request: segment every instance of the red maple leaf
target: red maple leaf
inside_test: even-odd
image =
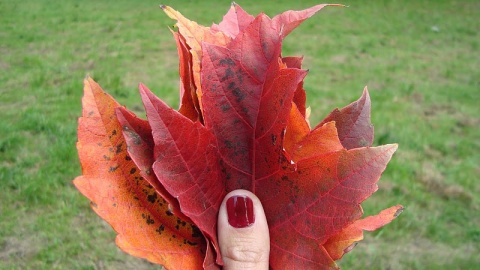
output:
[[[325,6],[320,5],[301,11],[288,11],[271,19],[263,13],[254,18],[234,3],[221,23],[208,28],[189,20],[170,7],[162,6],[166,14],[177,21],[178,32],[173,32],[177,44],[180,61],[180,83],[181,103],[178,111],[170,108],[141,84],[140,91],[149,122],[138,118],[126,109],[120,106],[91,79],[85,81],[84,111],[79,123],[78,149],[84,174],[73,181],[76,187],[91,200],[93,209],[118,232],[117,244],[127,252],[173,269],[218,268],[222,263],[216,236],[216,225],[219,206],[227,192],[241,188],[254,192],[262,202],[270,229],[271,247],[270,264],[271,268],[336,269],[336,262],[363,237],[363,230],[374,230],[392,221],[404,208],[398,204],[374,216],[360,219],[363,213],[360,204],[377,190],[377,182],[397,147],[395,144],[373,147],[373,127],[370,122],[370,99],[366,89],[359,100],[340,110],[336,109],[312,130],[309,124],[303,80],[308,71],[301,69],[302,58],[281,56],[282,40],[300,24]]]

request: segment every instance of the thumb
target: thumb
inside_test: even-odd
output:
[[[251,192],[244,190],[236,190],[227,194],[220,207],[218,219],[218,239],[221,253],[224,264],[223,269],[228,270],[246,269],[265,270],[269,268],[269,260],[270,244],[268,227],[264,211],[259,199]]]

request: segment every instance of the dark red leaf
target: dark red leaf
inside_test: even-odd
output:
[[[153,169],[158,179],[171,195],[177,198],[180,204],[181,211],[192,220],[213,244],[217,249],[216,226],[218,210],[225,195],[224,180],[221,176],[219,156],[214,136],[202,125],[198,122],[194,122],[169,107],[155,96],[144,86],[140,84],[140,91],[147,114],[148,120],[152,128],[152,133],[155,144]],[[221,257],[217,256],[217,262],[221,264]]]
[[[295,90],[306,74],[304,70],[284,68],[279,67],[281,40],[271,25],[271,20],[264,15],[260,15],[250,25],[224,48],[208,44],[204,44],[202,63],[202,85],[204,90],[202,102],[205,118],[205,126],[210,129],[217,139],[218,147],[225,167],[227,182],[227,191],[239,188],[254,190],[253,181],[277,170],[279,165],[282,148],[282,139]]]
[[[122,107],[118,107],[116,110],[117,119],[120,123],[127,147],[129,158],[133,160],[140,172],[141,177],[147,181],[155,190],[157,194],[153,194],[148,200],[154,200],[159,195],[167,201],[173,214],[185,221],[192,222],[180,210],[178,200],[171,195],[162,185],[155,176],[152,166],[154,162],[154,156],[153,154],[154,144],[152,136],[152,130],[147,121],[136,117],[133,113]]]
[[[318,125],[322,125],[327,122],[334,121],[336,122],[337,127],[340,140],[345,148],[350,149],[372,145],[374,137],[374,128],[370,121],[371,101],[366,86],[360,99],[341,109],[342,110],[335,109]]]
[[[246,66],[228,53],[232,50],[205,44],[205,53],[203,64],[205,70],[215,70],[216,74],[203,78],[205,92],[203,98],[203,106],[205,114],[205,126],[211,130],[217,139],[219,150],[227,172],[227,191],[239,188],[253,190],[253,183],[254,179],[260,178],[278,169],[278,158],[281,154],[282,148],[282,138],[288,117],[295,88],[305,75],[305,71],[294,69],[279,69],[278,62],[272,63],[272,73],[278,74],[268,82],[266,79],[252,78],[249,72],[242,67]]]
[[[360,203],[377,190],[377,181],[397,147],[396,145],[385,145],[385,146],[347,150],[341,150],[303,159],[290,166],[285,166],[285,170],[263,181],[257,181],[256,190],[259,197],[263,204],[269,225],[271,237],[271,258],[270,263],[273,268],[280,269],[285,263],[289,265],[303,269],[322,269],[332,267],[336,264],[322,246],[328,239],[361,217],[362,213]]]

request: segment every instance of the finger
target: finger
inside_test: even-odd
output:
[[[221,205],[218,220],[218,234],[219,244],[225,270],[249,269],[266,270],[269,268],[269,258],[270,244],[268,227],[263,208],[258,198],[251,192],[244,190],[236,190],[228,193]]]

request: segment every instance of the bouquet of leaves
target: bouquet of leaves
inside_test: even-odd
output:
[[[73,180],[75,185],[90,201],[93,210],[110,224],[117,233],[116,243],[125,252],[165,266],[169,269],[219,269],[223,263],[217,241],[216,228],[218,209],[225,195],[234,189],[247,189],[256,194],[262,202],[268,220],[271,242],[270,265],[272,269],[337,269],[336,262],[363,237],[363,230],[372,231],[392,221],[403,209],[402,205],[393,206],[376,215],[363,218],[361,203],[377,190],[377,182],[397,147],[395,144],[372,147],[374,131],[370,121],[370,100],[366,88],[359,100],[339,110],[335,109],[319,124],[311,129],[303,81],[308,72],[301,68],[302,57],[282,56],[282,40],[300,24],[326,5],[319,5],[300,11],[288,11],[271,18],[262,13],[255,18],[233,3],[221,23],[206,27],[187,19],[169,6],[161,6],[165,13],[176,21],[177,31],[172,31],[178,48],[181,104],[178,110],[172,109],[143,85],[139,87],[148,120],[141,119],[119,104],[90,78],[84,79],[83,116],[79,119],[77,148],[82,166],[82,175]]]

